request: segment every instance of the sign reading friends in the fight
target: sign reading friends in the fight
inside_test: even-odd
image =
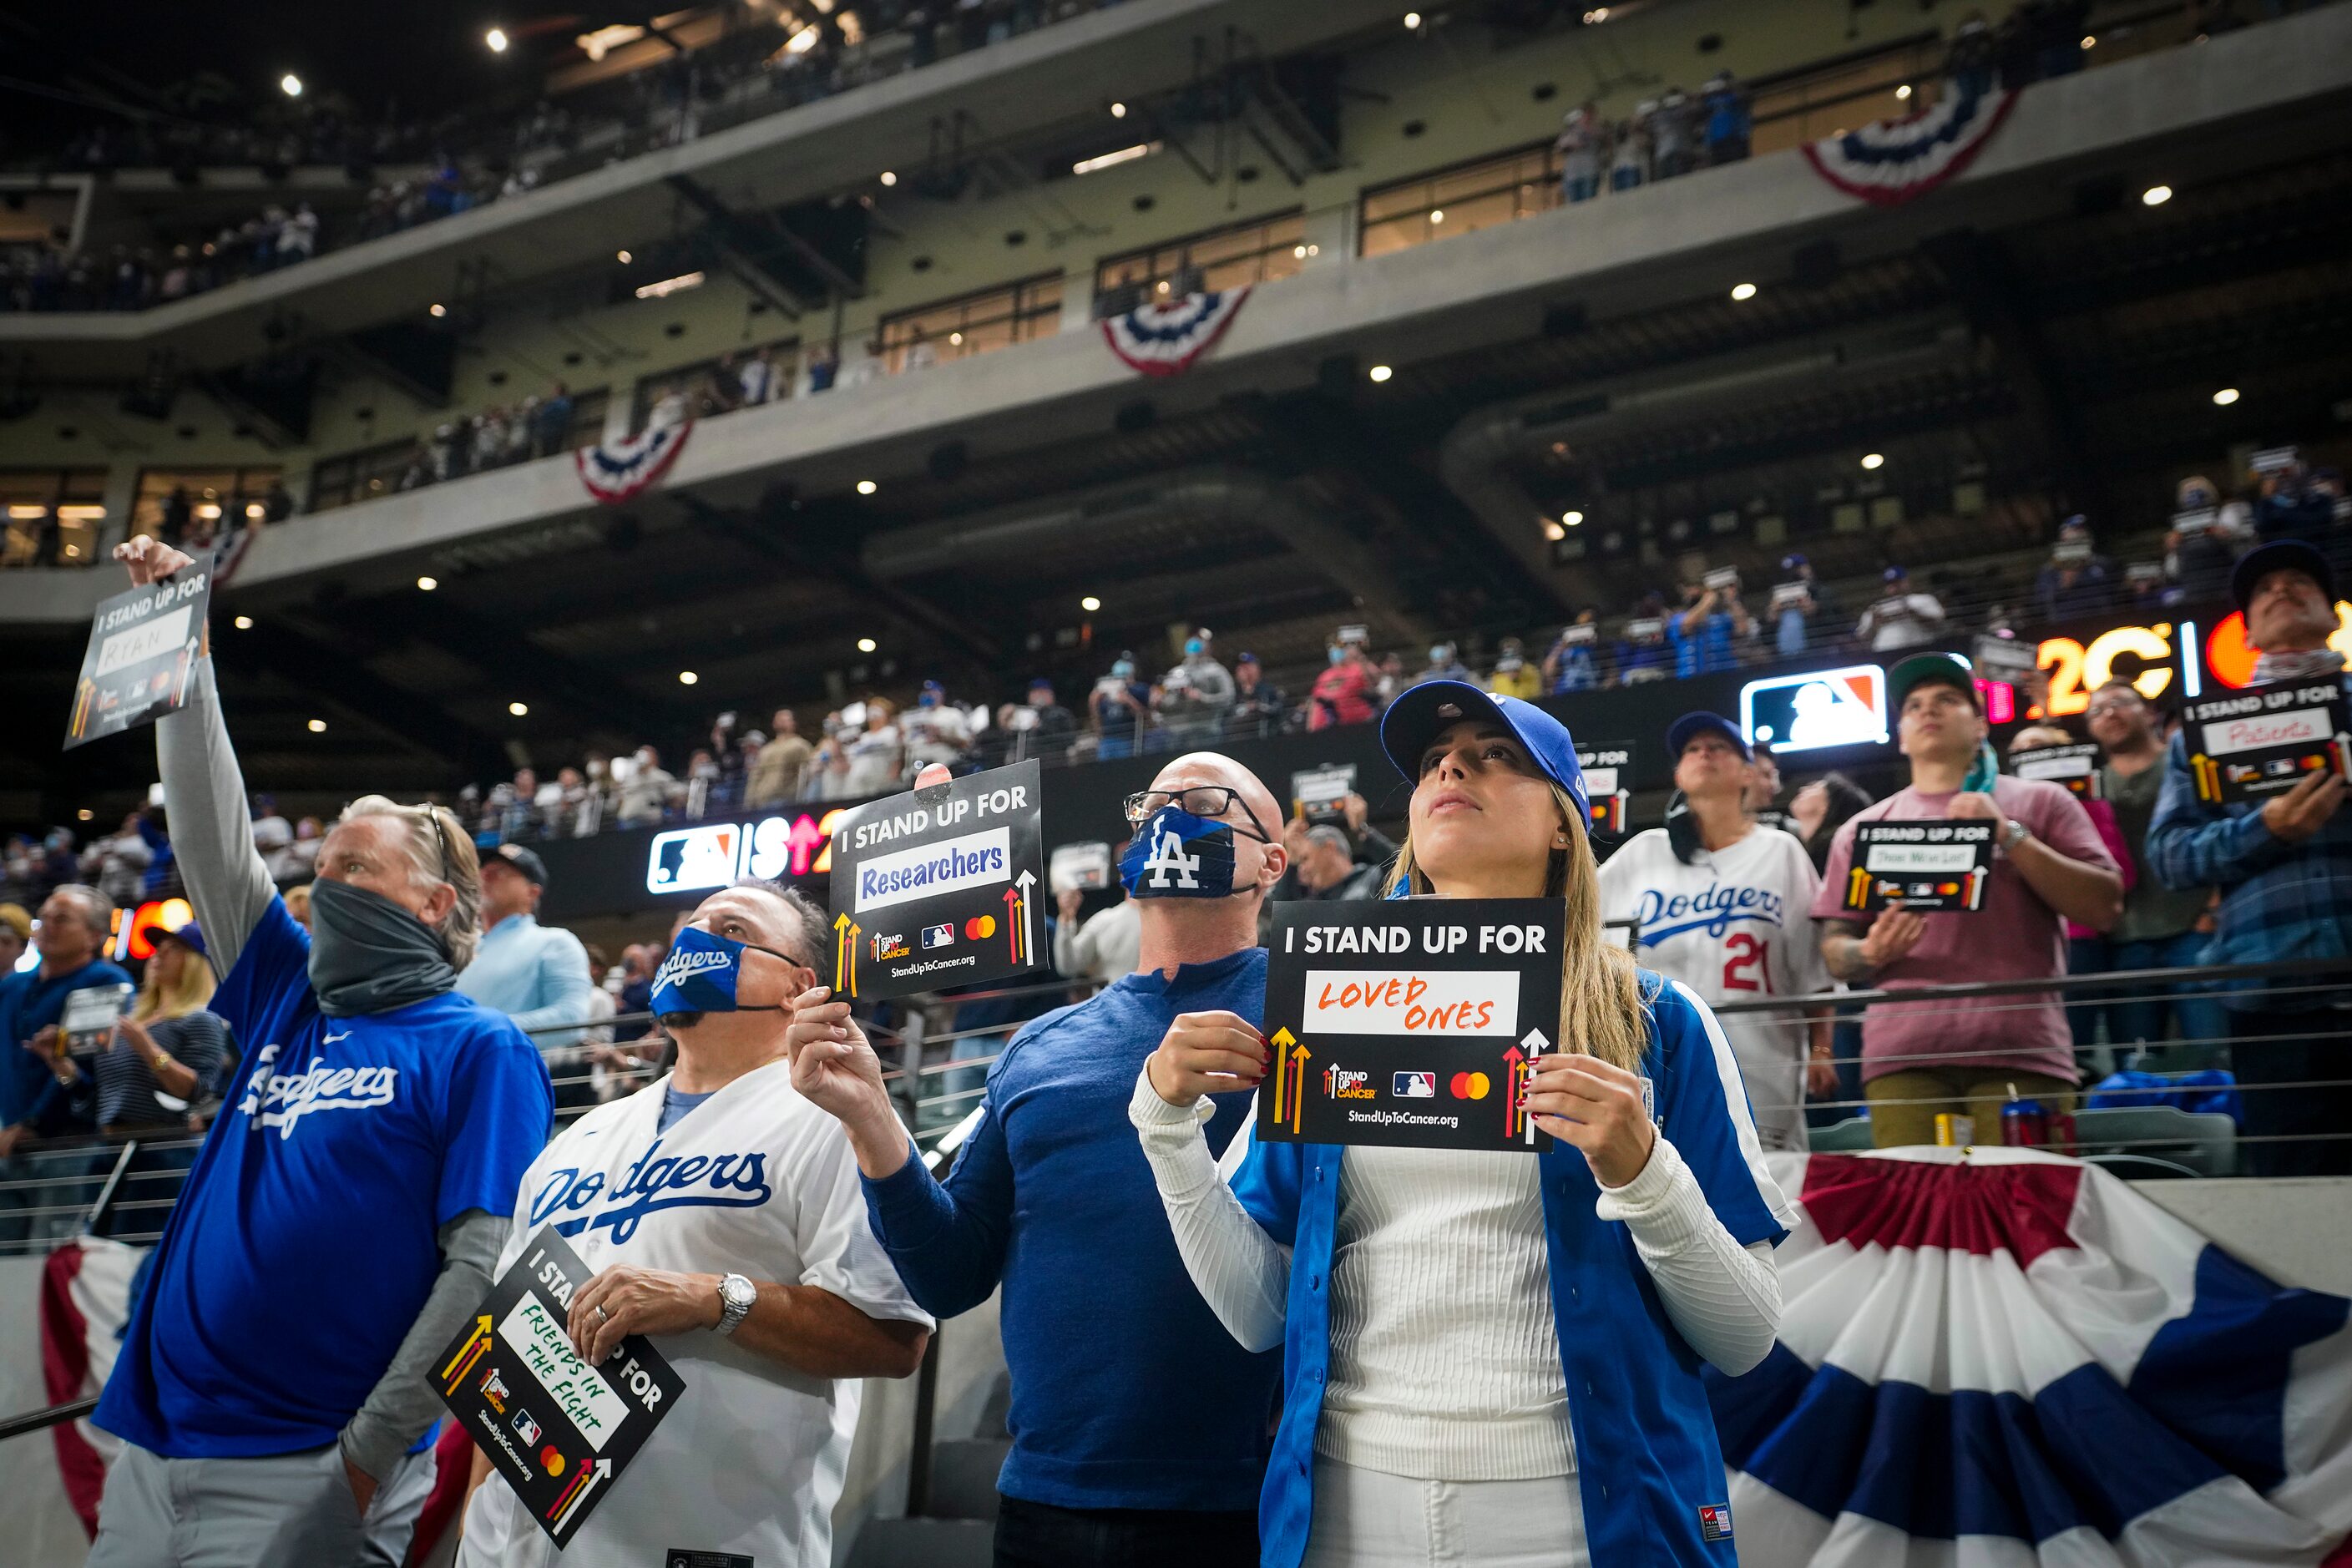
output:
[[[2011,772],[2017,778],[2058,783],[2083,798],[2097,799],[2101,795],[2100,775],[2101,748],[2094,742],[2028,749],[2010,754]]]
[[[2347,724],[2346,696],[2341,684],[2332,679],[2253,686],[2186,704],[2183,717],[2191,773],[2200,798],[2212,805],[2260,800],[2286,790],[2315,773],[2352,773],[2352,724]]]
[[[75,693],[64,749],[70,749],[152,721],[184,706],[195,664],[204,650],[212,567],[202,560],[172,575],[103,599],[97,606]]]
[[[1614,836],[1623,835],[1633,763],[1633,746],[1631,741],[1577,746],[1578,763],[1585,783],[1590,805],[1590,826],[1596,831]]]
[[[1979,909],[1990,879],[1997,822],[1979,819],[1935,819],[1900,822],[1873,821],[1858,823],[1843,901],[1844,910],[1860,913],[1899,908],[1916,910],[1973,911]]]
[[[1042,843],[1040,763],[1034,759],[870,804],[846,815],[834,827],[831,891],[836,938],[834,991],[845,999],[876,1000],[940,988],[1012,978],[1039,967],[1036,941],[1044,933],[1045,911],[1037,906],[1047,879]]]
[[[559,1550],[566,1546],[685,1391],[685,1384],[664,1357],[643,1336],[626,1335],[603,1364],[593,1367],[573,1350],[565,1330],[572,1297],[594,1274],[550,1225],[531,1237],[516,1264],[499,1279],[464,1331],[433,1363],[436,1391]]]
[[[1565,908],[1559,900],[1410,900],[1274,905],[1265,1023],[1276,1060],[1258,1094],[1256,1136],[1272,1141],[1495,1151],[1548,1149],[1552,1143],[1526,1110],[1533,1060],[1558,1048]]]

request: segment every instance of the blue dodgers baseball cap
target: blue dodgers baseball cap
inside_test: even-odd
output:
[[[169,939],[181,942],[199,957],[208,957],[208,950],[200,927],[196,921],[190,921],[176,928],[157,930],[152,932],[151,940]]]
[[[1495,696],[1467,682],[1442,679],[1421,682],[1408,689],[1391,702],[1380,721],[1382,750],[1409,784],[1416,780],[1421,755],[1440,732],[1463,720],[1489,721],[1507,728],[1518,739],[1540,772],[1569,793],[1587,823],[1591,822],[1588,795],[1570,732],[1556,719],[1530,702],[1506,696]]]
[[[1699,710],[1687,713],[1674,721],[1667,732],[1667,749],[1669,760],[1676,760],[1692,739],[1700,733],[1715,733],[1723,736],[1745,760],[1753,761],[1753,750],[1736,724],[1722,716],[1710,711]]]

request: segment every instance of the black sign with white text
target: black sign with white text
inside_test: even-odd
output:
[[[499,1279],[461,1336],[435,1363],[435,1390],[559,1550],[568,1544],[686,1389],[669,1363],[643,1336],[626,1335],[601,1366],[591,1366],[573,1351],[565,1331],[572,1298],[594,1275],[551,1225],[532,1237],[517,1263]]]
[[[834,828],[831,896],[837,938],[833,988],[844,999],[877,1000],[951,986],[1008,979],[1042,967],[1035,944],[1045,917],[1036,904],[1046,879],[1042,838],[1040,763],[1032,760],[872,803],[845,816]]]
[[[2028,749],[2012,752],[2009,759],[2011,773],[2017,778],[2058,783],[2083,798],[2095,799],[2101,796],[2099,770],[2103,750],[2094,742]]]
[[[1917,910],[1972,911],[1979,909],[1990,874],[1997,822],[1974,818],[1858,823],[1843,903],[1847,911],[1868,912],[1897,908]]]
[[[184,706],[189,682],[204,647],[212,571],[209,563],[199,561],[173,576],[108,597],[98,605],[76,689],[64,750],[151,722]]]
[[[2327,771],[2352,774],[2352,725],[2347,725],[2346,696],[2339,679],[2315,679],[2250,687],[2185,704],[2183,727],[2191,773],[2200,798],[2213,805],[2261,800],[2292,788],[2311,773]]]
[[[1549,1149],[1551,1142],[1524,1109],[1534,1058],[1558,1048],[1565,904],[1556,900],[1406,900],[1339,902],[1299,901],[1275,904],[1264,1021],[1276,1062],[1259,1090],[1255,1135],[1268,1141],[1497,1151]]]
[[[1586,787],[1591,827],[1606,834],[1622,836],[1625,830],[1625,816],[1633,773],[1633,742],[1622,742],[1577,746],[1578,765]]]

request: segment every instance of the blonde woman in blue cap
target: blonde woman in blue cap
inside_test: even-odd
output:
[[[1780,1297],[1769,1249],[1787,1234],[1791,1209],[1765,1171],[1731,1051],[1705,1004],[1603,942],[1583,785],[1568,731],[1537,707],[1449,680],[1413,687],[1382,718],[1383,749],[1414,786],[1396,879],[1418,897],[1563,899],[1567,931],[1559,1037],[1571,1049],[1541,1060],[1528,1102],[1557,1146],[1536,1155],[1260,1142],[1252,1138],[1229,1188],[1211,1160],[1195,1117],[1203,1094],[1262,1078],[1266,1047],[1255,1029],[1228,1014],[1180,1016],[1139,1077],[1130,1108],[1187,1270],[1219,1319],[1246,1349],[1285,1346],[1285,1398],[1259,1512],[1266,1566],[1729,1564],[1737,1562],[1725,1473],[1699,1373],[1702,1361],[1736,1374],[1759,1364],[1773,1344]]]

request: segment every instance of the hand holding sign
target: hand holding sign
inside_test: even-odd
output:
[[[2260,811],[2264,825],[2273,837],[2287,844],[2300,844],[2314,836],[2333,816],[2347,796],[2347,778],[2336,773],[2309,773],[2290,790],[2265,802]]]
[[[1266,1074],[1272,1059],[1269,1043],[1244,1019],[1225,1010],[1179,1015],[1147,1063],[1146,1070],[1154,1089],[1171,1105],[1188,1108],[1206,1094],[1255,1088]]]
[[[818,986],[803,991],[794,1001],[785,1040],[793,1090],[854,1130],[885,1117],[896,1127],[897,1118],[882,1079],[882,1068],[877,1056],[845,1001],[837,1001],[829,988]]]
[[[606,1362],[627,1334],[666,1335],[717,1326],[721,1315],[719,1275],[677,1273],[618,1263],[599,1272],[572,1298],[565,1331],[575,1351],[592,1366]]]
[[[146,586],[173,574],[194,563],[194,557],[145,534],[141,534],[115,547],[113,558],[127,567],[132,586]]]
[[[1581,1150],[1597,1181],[1604,1187],[1622,1187],[1642,1173],[1654,1146],[1655,1130],[1646,1111],[1640,1076],[1588,1055],[1556,1053],[1534,1059],[1526,1106],[1544,1131]]]
[[[1913,950],[1927,931],[1926,916],[1900,907],[1889,910],[1874,922],[1860,942],[1863,961],[1874,970],[1900,960]]]
[[[2000,821],[2003,814],[1993,797],[1988,793],[1980,791],[1964,791],[1953,796],[1946,812],[1949,818]]]

